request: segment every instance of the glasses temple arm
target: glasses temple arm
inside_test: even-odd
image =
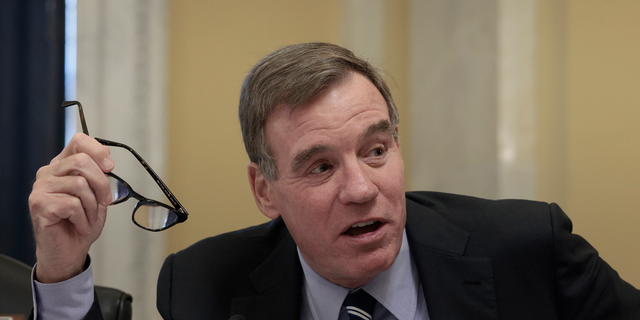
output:
[[[89,135],[89,134],[85,119],[82,106],[80,102],[78,101],[64,101],[62,105],[63,109],[70,106],[77,105],[81,122],[82,129],[84,134]]]
[[[134,156],[141,164],[147,171],[158,185],[165,195],[170,201],[175,208],[186,215],[189,215],[184,208],[174,196],[166,185],[153,170],[141,156],[134,150],[128,146],[124,144],[107,140],[100,138],[95,138],[96,140],[104,145],[119,147],[123,148],[127,150],[134,155]]]

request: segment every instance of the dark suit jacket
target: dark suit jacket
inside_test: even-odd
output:
[[[571,233],[572,223],[557,205],[519,200],[494,201],[456,195],[427,192],[409,192],[407,196],[407,222],[406,229],[412,256],[418,268],[431,320],[456,319],[633,319],[640,320],[640,292],[619,278],[617,274],[584,239]],[[265,224],[206,239],[166,259],[159,276],[157,298],[158,309],[165,319],[226,319],[235,314],[242,314],[248,319],[299,319],[303,273],[297,255],[295,244],[282,220],[278,219]]]

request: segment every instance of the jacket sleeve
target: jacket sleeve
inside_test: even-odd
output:
[[[617,272],[599,257],[598,253],[584,238],[572,233],[572,223],[563,211],[555,204],[550,204],[550,216],[553,230],[554,256],[555,270],[559,311],[563,319],[622,319],[635,320],[640,319],[640,291],[620,278]]]
[[[96,292],[94,289],[94,301],[90,309],[87,314],[83,319],[86,320],[103,320],[103,316],[101,310],[98,297]]]
[[[83,319],[84,320],[103,320],[103,316],[100,307],[97,294],[94,289],[94,301],[91,307],[88,312]],[[32,309],[28,319],[33,320],[34,318],[34,310]]]
[[[157,289],[157,301],[156,299],[157,308],[163,319],[167,320],[171,319],[171,297],[172,265],[174,257],[174,254],[170,254],[165,260],[160,272],[158,280]]]

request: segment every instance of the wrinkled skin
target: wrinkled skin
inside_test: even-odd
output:
[[[392,135],[398,129],[390,126],[386,103],[379,91],[367,78],[357,72],[294,111],[282,105],[267,120],[266,137],[277,163],[278,177],[277,181],[267,181],[254,162],[248,165],[249,178],[257,205],[268,218],[282,217],[307,263],[322,276],[339,285],[350,288],[362,286],[378,274],[391,266],[400,250],[406,218],[403,172],[404,168],[399,143]],[[352,228],[355,224],[368,225],[360,228]]]
[[[114,163],[110,156],[108,148],[100,144],[96,140],[81,133],[77,133],[62,152],[52,160],[50,164],[39,169],[28,201],[36,239],[36,255],[38,263],[36,269],[36,277],[40,282],[49,283],[66,280],[82,272],[89,248],[102,232],[106,218],[107,207],[111,200],[109,183],[104,173],[110,172],[114,167]]]

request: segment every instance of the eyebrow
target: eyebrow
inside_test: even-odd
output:
[[[301,151],[297,153],[291,165],[292,171],[295,172],[299,170],[307,161],[315,156],[315,155],[329,151],[331,148],[325,145],[315,145],[310,148]]]
[[[394,133],[394,129],[391,125],[389,121],[385,119],[383,119],[376,123],[370,125],[359,137],[359,141],[365,140],[368,137],[375,134],[379,133],[383,133],[393,135]]]
[[[319,144],[303,150],[297,153],[292,162],[291,167],[292,171],[295,172],[305,165],[308,160],[319,154],[332,150],[332,148],[326,145]],[[368,137],[375,134],[380,133],[390,134],[393,135],[394,131],[389,121],[384,119],[376,123],[372,124],[359,136],[358,141],[363,141]]]

